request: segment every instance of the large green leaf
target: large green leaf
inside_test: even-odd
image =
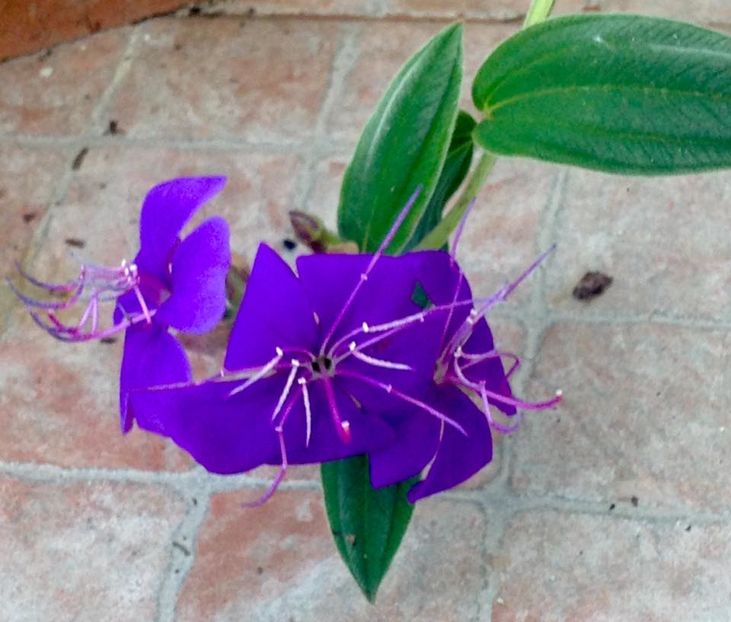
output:
[[[469,170],[474,149],[472,133],[476,124],[475,120],[465,111],[460,110],[450,143],[446,159],[436,187],[421,219],[412,237],[407,246],[408,250],[414,248],[441,220],[444,207],[449,199],[461,185]]]
[[[657,174],[703,170],[731,166],[731,38],[717,32],[668,20],[630,15],[583,15],[553,19],[520,32],[499,46],[481,67],[473,84],[473,101],[486,117],[475,130],[475,142],[497,154],[520,155],[616,173]]]
[[[370,482],[367,456],[359,456],[354,458],[321,464],[321,476],[325,493],[326,510],[332,533],[338,549],[348,568],[369,601],[373,602],[380,584],[397,550],[409,524],[413,507],[406,499],[406,491],[414,483],[413,479],[394,486],[374,490]]]
[[[365,127],[343,180],[338,215],[338,229],[342,238],[357,242],[362,251],[373,251],[377,249],[397,215],[417,188],[422,187],[417,200],[389,248],[392,253],[401,250],[412,235],[434,191],[445,160],[458,109],[458,102],[462,73],[462,25],[456,24],[448,27],[433,38],[405,64],[391,83]]]

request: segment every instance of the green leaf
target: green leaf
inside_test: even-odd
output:
[[[384,577],[406,531],[414,508],[406,499],[406,493],[416,479],[412,479],[394,486],[377,489],[371,487],[367,456],[358,456],[349,459],[321,464],[321,471],[327,514],[333,536],[339,551],[354,578],[369,601],[374,602],[379,585]]]
[[[443,209],[447,202],[460,186],[468,173],[472,159],[474,149],[472,135],[476,122],[467,112],[460,110],[452,136],[443,168],[434,192],[416,229],[407,246],[409,250],[415,247],[441,220]]]
[[[418,187],[421,191],[411,211],[392,242],[389,251],[395,253],[402,249],[412,235],[432,196],[445,160],[458,109],[458,101],[462,75],[462,25],[456,24],[448,27],[433,38],[405,64],[391,83],[365,127],[343,180],[338,215],[338,227],[341,238],[356,242],[363,251],[375,251],[398,214]]]
[[[480,68],[473,84],[473,100],[486,118],[475,128],[474,141],[493,153],[531,157],[615,173],[659,174],[712,169],[731,166],[731,38],[720,33],[673,21],[629,15],[584,15],[553,19],[520,32],[499,46]]]

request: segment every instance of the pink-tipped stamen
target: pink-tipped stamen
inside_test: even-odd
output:
[[[331,379],[323,375],[320,379],[323,383],[333,422],[335,424],[336,432],[343,443],[348,444],[352,441],[352,436],[349,422],[342,420],[338,409]]]

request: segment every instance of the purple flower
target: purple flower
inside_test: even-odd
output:
[[[158,388],[132,395],[139,425],[170,437],[210,471],[225,474],[244,472],[263,464],[280,464],[279,474],[259,502],[265,501],[276,489],[290,464],[317,463],[375,451],[392,445],[402,427],[403,415],[381,416],[386,413],[404,413],[464,432],[459,425],[423,399],[425,387],[431,384],[440,335],[439,327],[413,299],[418,275],[427,271],[433,252],[413,253],[393,258],[382,255],[389,238],[375,255],[309,255],[297,259],[297,276],[271,248],[260,245],[232,332],[220,377],[197,385]],[[409,454],[395,457],[399,470],[411,473],[413,460]]]
[[[432,384],[424,399],[458,425],[447,427],[436,421],[412,417],[405,422],[403,432],[391,446],[370,454],[371,480],[375,486],[388,485],[404,479],[405,473],[393,470],[397,454],[408,452],[413,456],[414,475],[429,467],[425,478],[410,489],[407,497],[412,502],[453,487],[466,480],[492,460],[492,429],[507,434],[517,429],[517,424],[509,425],[500,422],[495,415],[495,408],[510,418],[520,409],[550,409],[560,401],[561,393],[544,402],[531,403],[517,399],[512,394],[509,379],[519,366],[519,358],[514,354],[496,349],[492,333],[484,316],[496,303],[503,301],[546,257],[541,257],[515,281],[486,300],[474,300],[468,281],[452,255],[445,252],[432,254],[426,272],[417,277],[431,303],[441,311],[432,318],[439,326],[440,337]],[[503,358],[511,362],[507,373],[503,367]]]
[[[225,177],[175,178],[152,188],[144,200],[140,218],[140,250],[132,262],[122,261],[118,268],[84,264],[77,279],[67,284],[52,284],[39,281],[21,271],[26,280],[56,296],[63,296],[62,300],[44,301],[27,297],[14,288],[17,295],[30,308],[33,319],[53,336],[64,341],[82,341],[105,338],[124,330],[125,338],[120,377],[120,409],[122,430],[126,432],[132,427],[134,417],[129,404],[130,391],[156,385],[191,381],[191,371],[186,355],[170,329],[199,334],[212,329],[221,318],[225,309],[225,281],[230,262],[228,225],[221,217],[208,218],[181,241],[180,233],[195,211],[224,188]],[[106,326],[100,319],[100,305],[115,301],[112,325]],[[83,301],[85,305],[76,322],[64,323],[58,315],[74,308]]]

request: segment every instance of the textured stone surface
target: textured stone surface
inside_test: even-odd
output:
[[[57,136],[74,135],[86,130],[90,123],[89,117],[99,99],[111,81],[128,40],[129,30],[121,29],[100,34],[55,48],[52,54],[41,54],[9,61],[0,65],[0,82],[13,88],[3,88],[0,94],[0,133],[40,134]]]
[[[283,20],[260,21],[252,29],[251,22],[232,19],[160,19],[145,25],[130,71],[121,85],[112,112],[130,136],[140,137],[199,138],[240,138],[263,141],[300,141],[312,133],[326,89],[338,38],[338,25],[328,22],[311,22],[299,23]]]
[[[255,510],[242,510],[240,504],[249,497],[236,493],[216,495],[198,540],[195,566],[184,584],[176,618],[182,621],[247,619],[264,621],[293,620],[300,622],[323,620],[383,621],[401,619],[429,619],[459,622],[480,619],[481,592],[485,589],[481,549],[473,544],[484,538],[487,528],[483,515],[469,504],[427,501],[417,507],[413,526],[383,586],[375,608],[368,604],[358,592],[334,549],[326,522],[320,493],[287,491],[278,493],[267,505]],[[425,591],[440,594],[439,599],[423,598]],[[459,542],[449,535],[460,533]]]
[[[727,207],[731,197],[731,174],[721,173],[666,178],[660,182],[646,178],[618,177],[574,170],[569,175],[555,229],[558,248],[548,278],[546,301],[554,308],[566,311],[651,317],[655,315],[708,319],[728,317],[731,310],[731,249],[727,233],[731,224],[731,215]],[[587,305],[571,298],[571,291],[581,276],[588,270],[601,270],[615,279],[606,294]]]
[[[731,397],[731,331],[683,329],[677,326],[642,324],[613,326],[558,324],[549,329],[543,342],[530,392],[534,394],[563,388],[565,400],[558,410],[531,415],[515,439],[514,486],[521,491],[565,497],[627,503],[635,496],[643,506],[692,507],[699,509],[723,509],[731,505],[731,483],[726,466],[731,420],[727,406]]]
[[[3,571],[0,575],[0,597],[3,603],[3,619],[15,622],[34,622],[40,620],[92,622],[102,619],[117,622],[154,619],[162,575],[167,565],[174,531],[184,516],[185,504],[167,491],[153,487],[95,482],[57,484],[25,482],[0,475],[0,545],[3,551]]]
[[[507,527],[507,535],[499,552],[491,557],[491,575],[497,587],[492,613],[492,622],[556,622],[568,620],[602,622],[621,620],[625,622],[659,622],[664,620],[722,622],[728,619],[731,589],[730,534],[728,525],[701,525],[682,522],[655,525],[597,515],[573,515],[552,511],[518,515]]]

